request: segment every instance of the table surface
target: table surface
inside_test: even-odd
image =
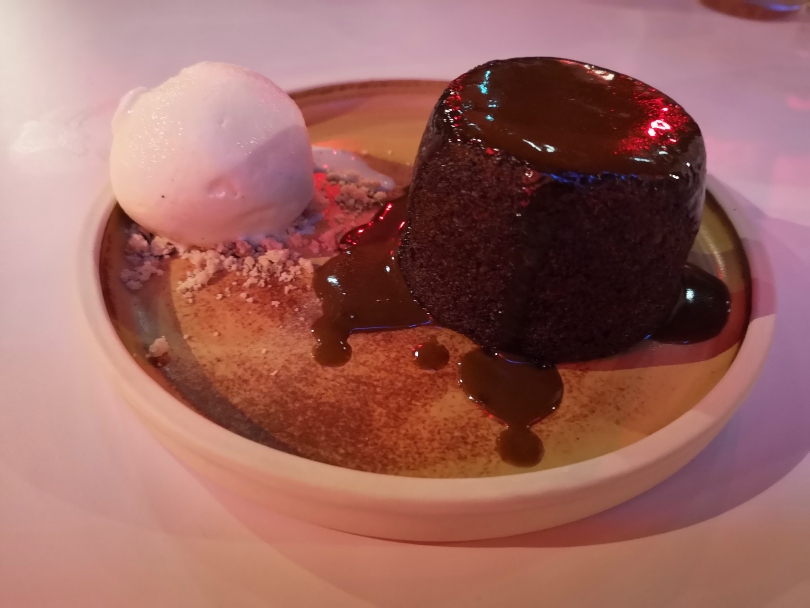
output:
[[[153,606],[735,606],[810,606],[810,246],[810,20],[756,23],[714,13],[692,0],[328,2],[145,0],[133,3],[2,0],[0,8],[0,234],[0,606]],[[778,288],[777,328],[771,355],[754,390],[724,430],[698,458],[666,482],[634,500],[595,517],[555,529],[499,540],[449,545],[396,543],[334,532],[268,512],[197,477],[176,460],[141,426],[88,356],[72,299],[78,229],[106,174],[110,116],[120,94],[138,85],[155,85],[187,65],[207,59],[245,64],[289,89],[350,79],[401,77],[452,77],[490,58],[528,55],[568,56],[629,73],[670,93],[700,122],[706,138],[710,173],[727,186],[758,228],[774,264]]]

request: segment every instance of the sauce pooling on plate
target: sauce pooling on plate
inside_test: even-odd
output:
[[[348,247],[314,272],[313,289],[322,302],[323,312],[311,328],[317,342],[312,354],[318,363],[328,366],[342,366],[351,358],[351,347],[348,342],[349,336],[357,332],[401,329],[427,324],[430,320],[429,316],[414,299],[400,273],[395,254],[396,237],[403,221],[401,217],[405,204],[388,203],[382,212],[368,225],[356,228],[345,236],[342,243]]]
[[[314,291],[322,301],[323,315],[313,324],[312,331],[316,341],[312,356],[323,366],[345,365],[351,358],[350,334],[357,332],[380,331],[408,328],[431,323],[430,316],[412,296],[398,267],[395,253],[405,220],[407,200],[403,197],[388,203],[372,221],[347,233],[341,241],[343,251],[316,270],[313,280]],[[557,368],[501,354],[493,354],[476,347],[464,355],[459,363],[460,388],[486,412],[507,426],[497,438],[497,450],[503,460],[516,466],[529,467],[540,463],[544,453],[542,441],[531,427],[553,413],[563,402],[563,383]],[[718,335],[726,323],[729,310],[729,291],[721,280],[693,265],[684,267],[683,292],[669,319],[652,337],[661,342],[689,343],[703,341]],[[414,352],[416,363],[426,369],[441,369],[449,360],[449,352],[433,338],[417,346]]]
[[[528,361],[510,357],[502,354],[489,354],[478,347],[463,356],[459,365],[460,385],[470,399],[476,402],[488,413],[507,425],[497,439],[497,449],[503,460],[517,466],[533,466],[540,462],[544,453],[544,447],[539,437],[531,430],[531,426],[551,414],[560,404],[563,394],[563,382],[555,366],[540,366]]]
[[[700,342],[716,337],[725,327],[730,311],[730,293],[725,283],[713,275],[692,264],[684,266],[683,287],[676,305],[669,319],[651,337],[658,342],[685,344]]]

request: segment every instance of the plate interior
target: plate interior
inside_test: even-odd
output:
[[[565,393],[559,410],[534,427],[546,446],[545,459],[533,469],[516,468],[499,460],[494,443],[502,425],[469,402],[458,387],[455,362],[474,345],[453,331],[432,327],[352,336],[353,358],[344,368],[322,368],[311,359],[310,324],[320,315],[320,304],[304,280],[286,297],[280,286],[250,290],[253,304],[237,297],[215,298],[238,278],[223,273],[201,291],[191,305],[173,288],[190,267],[179,257],[164,262],[164,276],[152,278],[140,292],[129,292],[117,277],[127,265],[124,254],[125,231],[130,221],[117,205],[109,217],[101,250],[100,273],[107,311],[118,335],[141,368],[185,405],[234,432],[277,449],[335,465],[380,473],[428,477],[471,477],[510,474],[561,466],[604,455],[653,434],[697,404],[716,384],[735,359],[749,321],[751,283],[744,251],[734,227],[710,193],[690,260],[723,279],[732,293],[731,316],[722,334],[710,341],[687,346],[665,345],[647,341],[624,354],[604,360],[560,366]],[[365,154],[371,164],[406,185],[426,120],[445,84],[433,81],[373,81],[311,89],[293,95],[305,115],[313,144],[341,148]],[[451,364],[438,372],[421,371],[412,363],[411,348],[434,335],[451,350]],[[145,358],[146,346],[163,334],[172,347],[167,365],[158,368]]]

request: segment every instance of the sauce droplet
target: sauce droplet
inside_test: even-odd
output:
[[[497,448],[503,460],[517,466],[527,467],[535,465],[541,461],[544,451],[542,440],[529,428],[556,410],[562,400],[563,384],[559,373],[555,367],[545,367],[522,360],[511,359],[504,355],[488,354],[477,347],[463,356],[459,366],[461,388],[487,412],[507,425],[498,437]]]
[[[450,357],[448,349],[443,345],[438,342],[434,335],[425,342],[416,346],[413,350],[413,361],[420,369],[436,371],[446,366]]]
[[[651,335],[653,340],[668,343],[688,344],[708,340],[717,336],[725,326],[730,312],[730,292],[723,281],[693,264],[687,264],[684,269],[682,290],[678,302],[668,320]]]
[[[400,272],[395,252],[406,201],[401,200],[400,204],[388,203],[381,213],[369,224],[355,229],[344,237],[341,243],[349,248],[335,256],[314,272],[313,289],[322,302],[322,316],[312,325],[312,332],[316,340],[313,355],[316,361],[325,366],[342,366],[351,358],[351,347],[347,340],[352,333],[410,328],[429,323],[430,319],[426,311],[414,300]]]

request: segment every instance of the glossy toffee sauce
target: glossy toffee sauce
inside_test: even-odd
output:
[[[316,294],[322,301],[322,316],[312,325],[312,332],[316,340],[313,356],[318,363],[328,366],[342,366],[351,358],[351,347],[348,342],[349,335],[357,332],[402,329],[425,324],[430,321],[428,314],[413,298],[400,272],[395,255],[398,233],[404,223],[406,200],[398,199],[387,204],[381,213],[367,225],[356,228],[343,237],[341,244],[347,248],[315,271],[312,284]]]
[[[403,197],[389,203],[370,223],[352,230],[341,241],[344,250],[315,271],[313,286],[323,305],[323,314],[313,325],[312,332],[317,342],[312,355],[321,365],[338,366],[346,364],[351,357],[350,334],[359,332],[401,329],[431,323],[430,317],[412,297],[397,265],[396,252],[408,201]],[[507,354],[488,353],[477,347],[464,355],[459,363],[460,385],[467,395],[489,414],[506,425],[497,441],[498,452],[504,460],[517,466],[532,466],[540,462],[545,451],[540,439],[530,427],[555,411],[562,400],[563,384],[556,367],[536,364]],[[682,295],[669,319],[651,338],[658,341],[684,344],[706,340],[719,334],[728,319],[730,299],[728,289],[722,281],[694,265],[685,265]],[[416,364],[426,369],[441,369],[449,360],[448,350],[433,338],[413,349]]]
[[[677,304],[666,323],[650,336],[658,342],[688,344],[708,340],[718,335],[725,325],[730,311],[730,294],[728,288],[721,280],[693,264],[687,264],[684,268],[682,287]]]
[[[543,367],[522,359],[502,354],[489,354],[477,347],[463,356],[459,364],[460,384],[471,400],[479,404],[490,414],[507,425],[497,438],[497,450],[503,460],[517,466],[532,466],[540,462],[544,453],[543,441],[531,430],[531,426],[555,411],[562,400],[563,384],[559,373],[554,366]]]
[[[420,369],[436,371],[446,366],[450,358],[449,350],[439,342],[434,335],[425,342],[414,347],[412,353],[414,362]]]
[[[701,134],[696,124],[676,102],[659,91],[631,77],[592,65],[564,59],[531,57],[489,62],[471,70],[451,83],[436,107],[462,140],[477,141],[525,161],[542,170],[597,174],[601,173],[665,175],[684,171],[684,161],[697,162],[702,154]]]

